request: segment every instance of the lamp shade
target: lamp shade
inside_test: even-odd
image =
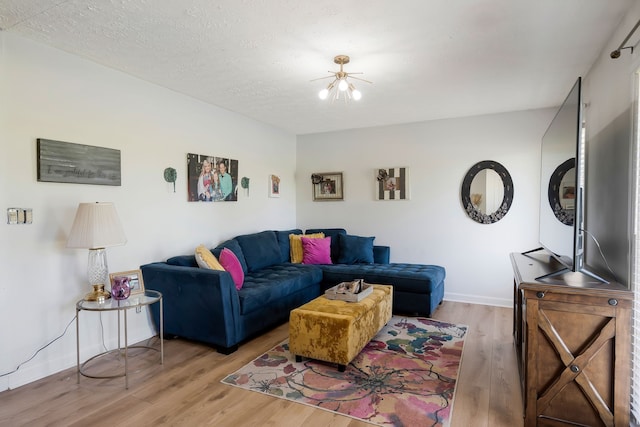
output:
[[[95,249],[121,245],[127,242],[121,223],[113,203],[95,202],[97,203],[80,203],[78,207],[74,221],[67,243],[67,247],[72,248],[82,248]]]

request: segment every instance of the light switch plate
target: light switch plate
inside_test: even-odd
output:
[[[7,208],[7,224],[32,224],[33,218],[32,208]]]
[[[8,208],[7,211],[7,224],[18,224],[18,210],[20,209],[14,208]]]

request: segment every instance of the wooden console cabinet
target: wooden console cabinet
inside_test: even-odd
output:
[[[524,404],[524,427],[541,426],[629,426],[629,408],[631,361],[631,320],[633,293],[618,283],[604,284],[581,273],[570,273],[539,280],[535,279],[560,268],[548,255],[539,252],[525,255],[514,253],[511,257],[514,273],[514,336],[518,357]]]

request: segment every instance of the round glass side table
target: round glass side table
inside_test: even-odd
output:
[[[154,350],[160,352],[160,364],[164,363],[163,330],[163,304],[162,300],[163,296],[160,292],[152,290],[145,290],[144,293],[131,295],[128,299],[122,300],[109,299],[104,302],[80,300],[76,304],[76,331],[77,353],[77,384],[80,380],[80,375],[90,378],[108,378],[125,377],[125,388],[128,389],[128,350],[132,348],[141,348]],[[116,311],[118,323],[118,348],[100,353],[88,359],[81,364],[80,361],[80,348],[79,315],[81,311],[100,312]],[[128,346],[128,329],[127,312],[131,309],[136,309],[138,312],[143,306],[147,306],[158,303],[159,305],[160,321],[158,326],[159,330],[160,348],[144,345],[140,345]],[[85,373],[85,367],[93,361],[112,353],[118,353],[124,355],[124,371],[107,375],[96,375]],[[124,328],[124,346],[121,345],[121,314],[123,318]]]

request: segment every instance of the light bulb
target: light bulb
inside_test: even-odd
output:
[[[338,87],[338,89],[341,91],[345,91],[348,89],[349,85],[345,78],[342,79],[341,78]]]
[[[320,91],[318,95],[321,100],[323,100],[327,99],[329,92],[329,90],[325,88]]]
[[[360,91],[356,89],[355,88],[352,92],[353,99],[357,101],[361,99],[362,95]]]

